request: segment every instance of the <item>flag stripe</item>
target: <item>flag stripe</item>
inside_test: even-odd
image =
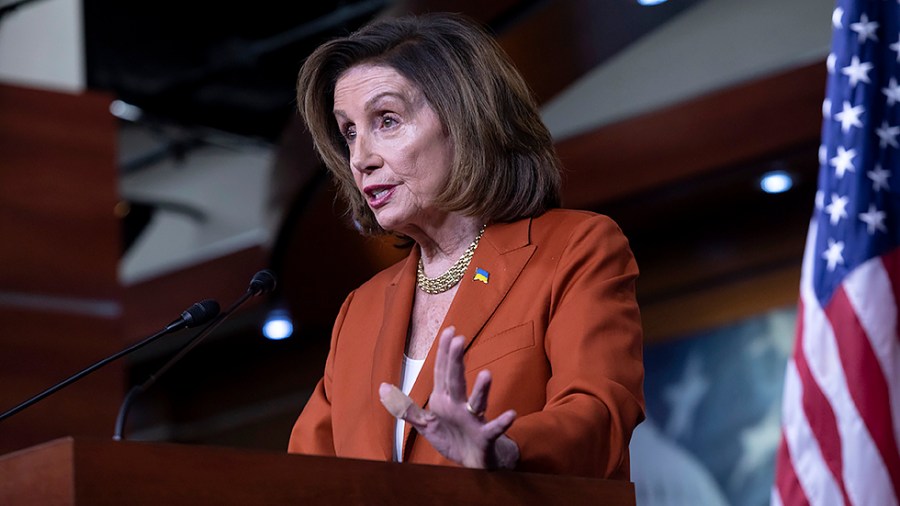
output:
[[[837,426],[831,406],[810,373],[803,351],[803,336],[810,332],[806,322],[814,322],[812,309],[819,306],[814,298],[810,307],[803,299],[809,296],[813,263],[811,252],[815,252],[817,229],[813,218],[808,232],[802,269],[796,333],[797,337],[793,358],[789,360],[786,373],[783,400],[783,438],[786,443],[786,454],[791,459],[782,470],[790,466],[810,503],[817,506],[850,504],[843,482],[843,468]],[[810,424],[808,412],[818,413],[815,417],[815,430]],[[790,499],[794,495],[782,495],[783,503],[796,506]],[[823,457],[821,444],[824,440],[828,458]],[[834,427],[828,427],[829,416]],[[817,411],[814,406],[822,406]]]
[[[897,299],[892,285],[891,274],[886,268],[888,257],[898,257],[899,249],[879,259],[871,260],[849,275],[845,284],[846,294],[864,332],[870,341],[884,377],[888,400],[879,404],[885,407],[891,420],[884,429],[894,435],[894,444],[888,445],[897,455],[897,443],[900,439],[900,341],[895,330],[898,322]],[[894,473],[895,495],[897,494],[897,477]]]
[[[825,464],[814,436],[802,409],[801,402],[803,388],[794,361],[790,359],[786,371],[784,391],[783,437],[788,450],[785,455],[791,459],[779,469],[787,470],[789,465],[803,491],[803,497],[807,498],[810,504],[818,506],[840,506],[845,504],[840,489]],[[794,505],[786,499],[796,497],[800,494],[781,495],[783,503]]]
[[[843,485],[851,504],[863,504],[892,505],[897,503],[886,492],[892,488],[886,471],[883,466],[873,466],[880,458],[877,449],[867,431],[861,430],[864,426],[848,389],[845,372],[842,368],[835,336],[823,310],[819,305],[812,283],[817,227],[813,224],[810,229],[801,277],[801,291],[803,327],[795,348],[794,359],[799,363],[805,360],[811,375],[802,379],[805,390],[811,388],[813,384],[818,385],[836,419],[838,435],[819,439],[819,444],[826,446],[840,444]],[[810,500],[814,504],[820,504],[814,500]]]
[[[804,354],[795,352],[794,361],[798,376],[803,387],[801,402],[807,422],[817,442],[825,464],[834,478],[845,504],[851,504],[843,479],[843,472],[842,451],[840,441],[840,436],[835,415],[828,400],[814,379]],[[803,318],[798,318],[797,349],[803,349],[804,334],[803,329]],[[803,310],[804,304],[802,299],[799,304],[800,309],[799,314],[806,314]]]
[[[895,250],[882,257],[882,263],[886,272],[892,288],[893,297],[895,302],[900,300],[900,250]],[[893,327],[896,339],[900,340],[900,318],[898,318]],[[900,421],[895,418],[895,423]],[[898,383],[892,383],[892,385],[898,385]],[[896,311],[896,306],[894,306]]]
[[[809,502],[802,488],[792,465],[790,453],[786,441],[782,439],[778,451],[776,465],[776,490],[773,490],[771,506],[785,503],[798,506],[808,506]],[[784,501],[780,500],[783,496]]]
[[[770,506],[783,506],[780,496],[777,489],[773,488],[771,492],[770,501]],[[798,502],[799,505],[804,506],[808,504],[808,502],[802,503]]]
[[[890,477],[889,486],[900,481],[900,455],[898,455],[891,418],[888,388],[881,366],[842,286],[835,293],[825,312],[833,328],[848,390],[875,446],[881,458],[881,462],[867,461],[860,462],[865,466],[879,467],[883,466]]]

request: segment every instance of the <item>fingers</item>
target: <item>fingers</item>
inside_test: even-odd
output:
[[[448,352],[446,375],[446,387],[451,399],[455,402],[462,402],[466,401],[466,385],[464,373],[463,354],[464,338],[461,336],[455,336],[450,341]]]
[[[482,428],[483,435],[489,440],[494,440],[507,431],[514,421],[517,416],[516,412],[513,410],[507,410],[496,418],[485,424]]]
[[[396,418],[403,418],[409,409],[410,405],[414,404],[412,400],[401,391],[394,386],[386,383],[382,383],[379,388],[379,393],[381,402],[386,409]]]
[[[454,327],[450,326],[443,330],[439,337],[434,370],[434,391],[448,394],[453,401],[458,403],[466,400],[466,389],[463,360],[463,348],[465,339],[461,336],[456,336]]]
[[[434,376],[434,391],[439,392],[443,392],[447,391],[446,381],[447,377],[447,364],[450,341],[455,333],[455,329],[452,325],[442,331],[438,338],[438,347],[435,359]]]
[[[487,400],[492,380],[491,373],[487,370],[482,370],[477,376],[470,395],[468,401],[467,409],[474,415],[478,416],[479,414],[483,415],[487,408]]]
[[[403,420],[418,428],[424,427],[431,418],[431,415],[413,402],[414,401],[395,386],[387,383],[382,383],[379,388],[379,393],[381,402],[387,411],[395,417]]]

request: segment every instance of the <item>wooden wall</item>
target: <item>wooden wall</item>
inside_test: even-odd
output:
[[[4,411],[83,368],[121,348],[119,288],[116,274],[120,249],[118,221],[113,212],[117,202],[115,146],[116,124],[108,109],[110,98],[101,94],[74,95],[0,86],[0,410]],[[0,423],[0,453],[68,434],[110,436],[123,385],[122,365],[113,365]]]

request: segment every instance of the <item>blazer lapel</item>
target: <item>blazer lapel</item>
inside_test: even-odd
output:
[[[380,384],[384,382],[399,386],[401,378],[402,359],[405,348],[412,308],[415,283],[416,268],[419,256],[418,249],[414,247],[401,270],[386,288],[381,330],[379,330],[374,352],[371,381],[372,389],[371,393],[373,433],[377,435],[386,461],[392,461],[395,419],[381,404],[378,389]]]
[[[449,325],[455,326],[457,334],[465,337],[465,350],[469,348],[504,298],[533,254],[536,246],[530,244],[530,219],[507,224],[494,224],[487,228],[468,268],[441,327],[441,331]],[[433,387],[433,373],[437,346],[435,342],[428,354],[422,370],[409,395],[417,405],[425,407]],[[410,427],[407,423],[405,431],[404,460],[408,458],[412,440]],[[478,268],[487,272],[487,283],[474,279]]]

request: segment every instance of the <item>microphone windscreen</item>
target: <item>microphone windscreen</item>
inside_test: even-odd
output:
[[[248,289],[252,294],[257,295],[266,294],[272,292],[276,285],[276,280],[272,271],[266,269],[258,272],[253,276]]]
[[[187,328],[192,328],[203,324],[215,318],[220,313],[220,305],[214,300],[208,299],[194,304],[181,314]]]

